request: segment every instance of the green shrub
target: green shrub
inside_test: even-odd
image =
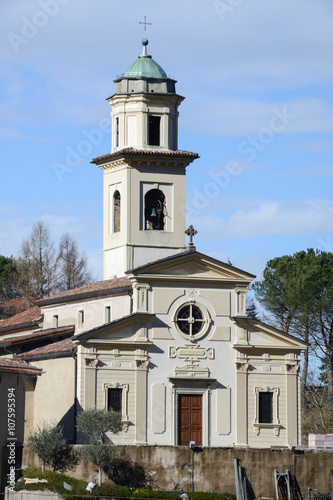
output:
[[[158,490],[151,490],[151,498],[154,499],[174,499],[179,500],[181,492],[177,493],[169,492]],[[133,492],[132,496],[138,498],[149,498],[149,489],[138,489]]]
[[[106,483],[104,483],[100,486],[95,487],[92,494],[95,496],[112,496],[120,498],[129,497],[133,496],[131,490],[127,487],[114,484]]]
[[[43,423],[42,426],[38,426],[33,434],[29,436],[29,437],[25,445],[42,460],[42,469],[43,471],[46,465],[51,466],[53,470],[61,470],[66,468],[66,455],[68,455],[70,451],[66,440],[63,434],[62,428],[54,424]]]
[[[43,472],[40,468],[30,467],[22,471],[22,480],[16,483],[16,490],[20,490],[25,489],[30,491],[43,490],[41,491],[48,490],[56,492],[62,495],[64,494],[79,495],[85,495],[89,493],[86,490],[87,482],[73,478],[64,474],[47,470]],[[47,479],[48,483],[25,484],[24,477],[30,478]],[[66,490],[63,485],[64,481],[72,487],[71,491]]]
[[[140,488],[135,489],[124,486],[109,483],[105,483],[100,486],[95,487],[91,494],[86,490],[87,482],[73,478],[64,474],[47,470],[43,472],[40,468],[30,467],[22,471],[22,480],[16,483],[16,490],[18,491],[23,489],[31,491],[41,491],[48,490],[56,492],[64,497],[76,495],[75,500],[86,500],[80,497],[86,496],[99,497],[128,498],[135,499],[144,498],[149,498],[149,490]],[[188,492],[190,500],[236,500],[235,495],[227,493]],[[180,500],[181,491],[177,492],[169,492],[158,490],[151,490],[151,499]],[[25,477],[43,479],[48,479],[47,483],[30,484],[26,485],[24,479]],[[72,487],[71,491],[65,490],[63,485],[64,481]]]
[[[236,496],[234,494],[226,493],[219,493],[199,492],[187,492],[190,498],[190,500],[236,500]]]

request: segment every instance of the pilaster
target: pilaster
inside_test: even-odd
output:
[[[236,442],[237,446],[248,446],[248,413],[247,409],[248,405],[247,398],[248,389],[247,388],[248,374],[249,364],[246,359],[242,360],[237,360],[236,365]]]
[[[85,359],[85,378],[84,409],[86,410],[90,408],[95,408],[96,404],[96,373],[97,369],[98,361],[97,357],[90,357]]]
[[[146,445],[147,443],[147,397],[147,372],[149,363],[149,359],[136,359],[136,389],[135,412],[135,445]]]
[[[286,362],[286,383],[287,393],[286,397],[287,401],[287,443],[292,443],[299,444],[297,422],[297,416],[299,412],[298,405],[298,379],[299,365],[297,364]]]

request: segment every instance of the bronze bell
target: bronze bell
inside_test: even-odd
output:
[[[154,206],[151,211],[150,217],[154,218],[158,216],[156,212],[156,210]]]

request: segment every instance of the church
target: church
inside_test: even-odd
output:
[[[121,412],[124,430],[112,439],[115,444],[220,447],[236,446],[261,448],[282,447],[300,443],[300,371],[301,351],[307,348],[304,342],[246,315],[246,294],[254,275],[198,252],[194,244],[196,229],[185,225],[186,170],[199,155],[178,149],[178,109],[184,98],[176,93],[176,83],[148,53],[148,39],[142,39],[142,53],[115,82],[115,93],[107,99],[112,108],[112,152],[93,159],[92,163],[101,169],[104,181],[103,196],[103,243],[104,281],[93,283],[40,300],[34,307],[0,323],[0,356],[34,367],[24,381],[25,387],[24,416],[24,440],[43,421],[62,424],[66,436],[73,444],[82,442],[75,425],[76,416],[83,410],[93,407],[111,409]]]

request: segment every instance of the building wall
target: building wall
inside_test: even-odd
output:
[[[150,352],[150,361],[152,368],[148,373],[148,421],[147,425],[148,442],[160,445],[177,444],[177,396],[181,393],[203,393],[203,446],[225,446],[234,443],[236,439],[234,422],[235,418],[235,352],[231,345],[235,342],[236,328],[230,319],[230,313],[236,314],[234,297],[229,287],[217,290],[211,287],[199,288],[195,292],[192,287],[171,287],[166,290],[156,286],[150,291],[149,304],[157,318],[155,325],[150,333],[150,338],[156,347]],[[181,336],[174,326],[173,317],[179,306],[193,299],[206,308],[211,319],[211,324],[206,334],[194,343]],[[189,366],[190,359],[199,367],[197,372],[195,366],[189,375],[190,385],[176,386],[169,379],[178,375],[179,369]],[[223,408],[223,415],[218,408],[219,389],[223,388],[228,393],[229,405]],[[206,385],[190,386],[196,377],[207,377],[209,373],[209,378],[216,379],[210,388]],[[154,396],[153,384],[160,384],[160,389],[165,391],[165,403]],[[157,424],[164,412],[166,420],[165,426]],[[214,306],[208,299],[215,293],[215,302]],[[200,348],[200,355],[196,354],[196,348]],[[207,370],[202,376],[200,370]],[[224,424],[220,425],[222,419]]]
[[[125,271],[170,255],[178,253],[180,249],[185,249],[185,236],[184,232],[185,222],[185,165],[173,166],[154,163],[147,165],[143,165],[132,161],[131,167],[124,162],[112,165],[112,168],[104,170],[104,244],[104,279],[123,275]],[[166,230],[158,230],[150,231],[144,230],[144,194],[150,189],[161,189],[166,197],[167,218]],[[121,231],[113,233],[113,195],[116,189],[121,193]]]
[[[99,368],[97,368],[96,381],[97,379],[96,390],[96,407],[102,409],[106,407],[106,395],[107,387],[117,387],[122,388],[123,394],[122,414],[124,423],[128,422],[131,425],[125,425],[124,430],[118,435],[110,437],[115,444],[131,444],[135,443],[135,426],[132,424],[136,422],[136,373],[135,360],[132,352],[121,350],[118,359],[108,351],[99,352]]]
[[[107,331],[88,346],[78,348],[78,390],[80,407],[84,409],[95,406],[106,408],[105,394],[107,385],[118,384],[126,390],[126,414],[122,417],[130,423],[127,429],[115,438],[115,442],[123,444],[178,445],[178,394],[202,394],[202,446],[231,446],[235,444],[254,447],[288,446],[292,443],[299,444],[297,421],[299,406],[297,370],[288,372],[288,367],[298,368],[298,360],[289,358],[289,350],[280,343],[278,353],[272,351],[276,341],[263,336],[259,340],[268,346],[257,350],[254,344],[248,355],[250,334],[236,325],[232,318],[242,313],[246,300],[239,301],[239,287],[235,289],[229,285],[178,285],[172,283],[165,285],[138,283],[134,285],[133,304],[134,311],[154,313],[150,323],[140,325],[135,323],[116,330]],[[207,332],[193,342],[176,329],[175,316],[178,308],[191,301],[205,308],[210,321]],[[256,395],[257,389],[274,391],[273,403],[274,419],[273,424],[259,425]],[[147,372],[138,371],[142,359],[147,359]],[[143,344],[140,348],[134,345],[139,341]],[[138,358],[138,353],[144,354],[144,358]]]
[[[58,327],[74,325],[76,334],[81,333],[105,324],[105,308],[110,306],[111,316],[110,321],[115,320],[130,313],[131,301],[130,296],[126,294],[118,296],[110,296],[106,298],[91,299],[83,301],[69,302],[66,304],[62,304],[43,307],[42,312],[44,316],[43,330],[54,327],[53,317],[58,316]],[[80,311],[84,311],[84,323],[80,324]]]
[[[25,440],[36,426],[43,426],[44,423],[62,425],[65,437],[71,441],[74,440],[75,434],[74,424],[75,420],[75,360],[71,357],[59,357],[59,358],[36,360],[33,361],[34,366],[42,368],[43,372],[36,382],[35,387],[28,391],[30,413],[26,417],[29,422],[28,428],[29,432],[25,436]],[[31,399],[33,396],[33,404]]]

